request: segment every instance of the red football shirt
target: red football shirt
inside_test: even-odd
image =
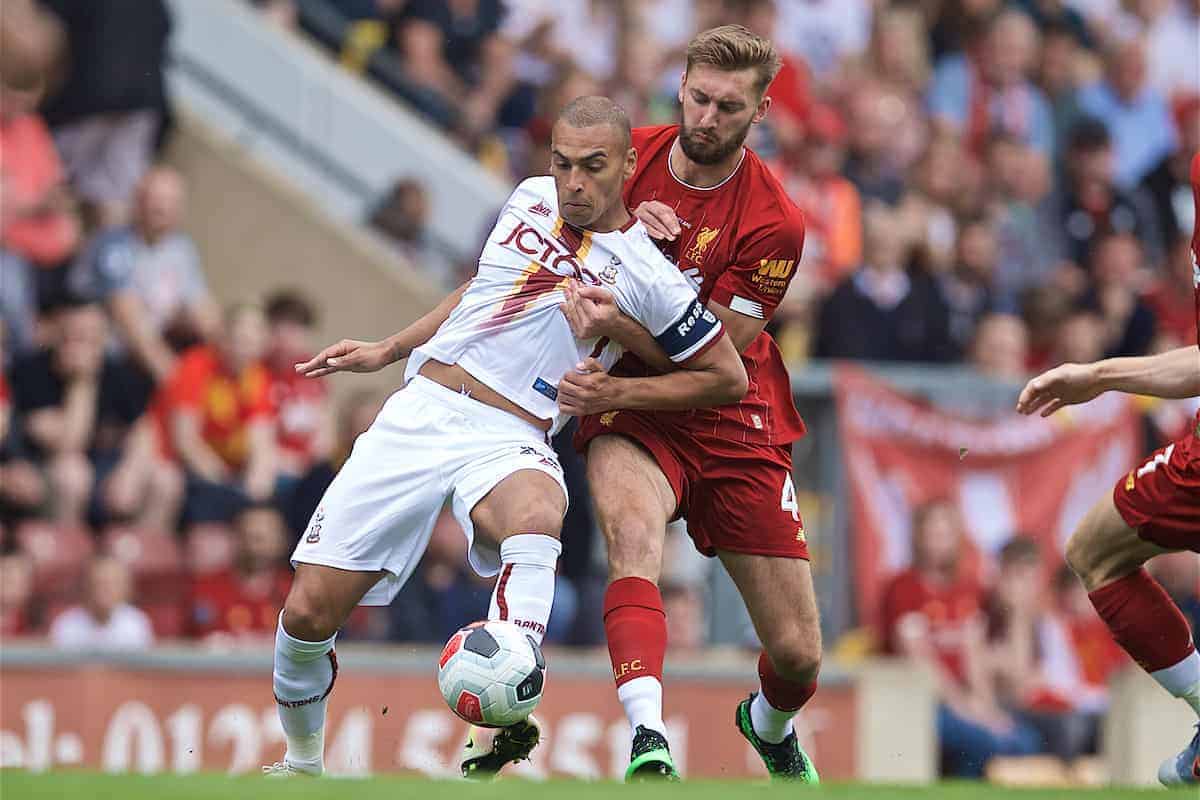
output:
[[[914,569],[909,569],[895,576],[885,590],[880,613],[881,638],[886,653],[900,655],[900,627],[910,625],[920,625],[927,637],[938,660],[960,683],[965,681],[964,650],[967,628],[980,614],[981,592],[973,582],[962,580],[942,586],[926,580]]]
[[[732,175],[717,186],[705,189],[690,186],[675,176],[668,161],[677,136],[678,125],[634,129],[632,142],[638,153],[637,171],[624,187],[624,200],[632,210],[644,201],[657,200],[674,208],[683,232],[674,242],[658,242],[665,255],[698,286],[699,298],[759,319],[769,319],[783,297],[800,260],[805,230],[803,216],[765,164],[748,147]],[[789,376],[774,340],[764,332],[741,354],[749,379],[749,392],[741,402],[714,409],[654,413],[660,422],[680,426],[711,443],[786,445],[802,437],[806,429],[793,403]],[[632,354],[626,354],[614,369],[615,374],[645,375],[649,369]]]
[[[167,451],[171,453],[169,430],[171,414],[178,410],[192,410],[200,416],[202,437],[231,469],[240,469],[249,457],[247,430],[250,423],[273,416],[273,408],[270,401],[269,378],[266,368],[260,364],[254,364],[238,375],[229,374],[218,351],[211,345],[193,347],[182,355],[156,400],[156,410]]]
[[[279,371],[271,371],[270,397],[277,416],[277,441],[281,449],[295,458],[303,466],[309,466],[315,458],[314,448],[324,422],[324,408],[327,401],[327,383],[302,376],[289,368]]]
[[[244,580],[233,569],[197,578],[193,586],[191,611],[190,630],[194,637],[217,633],[273,635],[291,583],[291,572],[283,567],[272,573]]]

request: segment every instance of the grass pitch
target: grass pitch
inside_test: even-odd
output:
[[[35,775],[19,771],[0,771],[0,799],[5,800],[242,800],[440,800],[561,800],[568,792],[572,800],[739,800],[744,797],[765,800],[792,798],[802,795],[831,800],[1063,800],[1094,798],[1098,800],[1143,800],[1156,791],[1160,797],[1184,797],[1187,792],[1164,795],[1158,790],[1109,789],[1087,790],[1050,789],[1040,790],[1002,789],[980,784],[956,783],[910,788],[854,784],[828,784],[813,790],[755,782],[738,783],[706,782],[623,786],[615,783],[555,781],[536,783],[510,780],[491,785],[397,777],[365,779],[269,780],[258,777],[230,777],[212,774],[147,776],[105,775],[83,772],[64,772]]]

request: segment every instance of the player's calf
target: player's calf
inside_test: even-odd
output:
[[[381,572],[354,572],[301,563],[298,568],[277,628],[272,684],[280,720],[286,736],[287,748],[283,761],[267,769],[271,775],[301,773],[319,776],[323,771],[323,739],[327,700],[336,680],[338,667],[334,646],[337,630],[363,595],[382,576]]]
[[[1195,648],[1189,626],[1184,616],[1162,587],[1144,569],[1143,564],[1151,558],[1168,551],[1141,539],[1122,519],[1111,498],[1104,498],[1085,518],[1067,544],[1067,561],[1089,590],[1089,599],[1119,645],[1170,694],[1186,701],[1200,717],[1200,657]]]

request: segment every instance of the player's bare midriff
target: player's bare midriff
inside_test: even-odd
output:
[[[456,392],[467,394],[471,399],[511,414],[543,431],[549,431],[553,422],[535,416],[480,381],[457,364],[448,365],[430,358],[419,370],[418,374]]]

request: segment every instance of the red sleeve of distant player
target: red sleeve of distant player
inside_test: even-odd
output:
[[[805,227],[802,213],[785,198],[777,196],[762,204],[766,213],[775,212],[775,219],[760,225],[749,234],[745,243],[737,246],[736,262],[727,266],[718,279],[709,299],[744,315],[768,320],[785,295],[799,263],[805,236]]]

